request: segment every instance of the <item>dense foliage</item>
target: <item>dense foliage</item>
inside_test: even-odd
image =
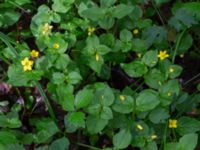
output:
[[[26,149],[45,150],[89,149],[116,150],[120,149],[163,150],[192,150],[197,147],[200,128],[199,107],[200,97],[199,70],[194,74],[187,73],[186,78],[183,77],[187,64],[182,61],[185,57],[200,60],[199,42],[200,34],[200,2],[187,2],[167,0],[31,0],[1,0],[0,5],[0,82],[0,150],[22,150]],[[200,65],[193,62],[191,70],[195,71],[195,65]],[[192,83],[192,88],[186,88]]]

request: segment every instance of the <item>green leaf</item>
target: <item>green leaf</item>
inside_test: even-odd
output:
[[[134,77],[135,78],[140,77],[146,73],[147,73],[148,70],[145,64],[140,61],[136,60],[134,61],[133,61],[130,63],[126,64],[122,63],[121,66],[124,70],[130,77]]]
[[[0,143],[6,145],[6,144],[17,143],[17,140],[15,134],[9,131],[0,131]]]
[[[175,95],[176,98],[179,94],[180,90],[180,85],[178,81],[174,79],[175,80],[170,80],[162,85],[161,85],[159,89],[159,93],[162,98],[166,99],[167,100],[163,100],[161,101],[162,105],[167,106],[165,105],[169,105],[172,101]]]
[[[194,150],[197,145],[198,141],[198,135],[193,133],[189,134],[187,134],[180,138],[179,142],[179,146],[180,148],[178,149],[183,150]]]
[[[79,72],[75,71],[73,71],[69,73],[67,77],[67,82],[70,84],[75,84],[79,83],[82,79],[82,78]]]
[[[132,137],[130,131],[131,130],[123,129],[122,130],[113,136],[113,144],[115,148],[120,149],[124,149],[129,146],[129,145],[131,142]]]
[[[197,86],[197,90],[200,91],[200,82]]]
[[[152,0],[155,1],[157,5],[159,5],[163,3],[169,2],[171,0]]]
[[[83,89],[76,94],[75,99],[75,105],[77,109],[83,108],[88,106],[93,98],[94,94],[93,96],[93,90],[85,88]]]
[[[2,127],[7,128],[5,127],[10,128],[19,128],[21,125],[21,121],[19,119],[17,112],[11,112],[6,115],[0,115],[0,127]]]
[[[47,141],[49,139],[54,135],[59,132],[59,130],[56,124],[55,123],[55,122],[48,118],[46,118],[34,119],[36,118],[30,120],[30,124],[36,126],[37,133],[36,134],[34,137],[34,141],[37,143],[43,143]]]
[[[146,52],[147,48],[147,47],[144,40],[136,38],[135,40],[134,38],[132,44],[133,48],[132,46],[132,51],[139,53],[143,53]]]
[[[140,93],[139,94],[137,98],[136,99],[136,109],[139,111],[148,111],[153,109],[160,103],[157,92],[153,90],[147,89],[149,90],[144,90]]]
[[[107,33],[105,34],[101,34],[100,36],[100,40],[101,44],[105,45],[109,47],[113,47],[115,44],[115,38],[113,34],[111,33]]]
[[[74,109],[74,96],[71,90],[71,87],[68,85],[63,84],[58,86],[57,85],[56,92],[57,98],[57,102],[61,105],[64,110],[69,111],[73,111]]]
[[[112,14],[113,17],[120,19],[128,15],[133,11],[134,7],[130,5],[120,4],[118,5],[113,7]]]
[[[172,79],[178,77],[182,72],[183,68],[181,66],[177,65],[170,65],[168,68],[167,72],[170,78]],[[170,69],[173,69],[173,72],[170,71]]]
[[[12,144],[6,145],[6,148],[4,149],[9,150],[14,150],[12,149],[19,150],[25,150],[23,146],[23,145],[18,144],[16,143],[17,144]]]
[[[139,19],[143,16],[143,12],[142,8],[138,5],[135,5],[134,3],[134,8],[132,12],[129,16],[131,19],[135,21],[136,19],[137,21],[133,23],[137,26],[136,27],[142,28],[144,25],[145,24],[139,25],[138,26],[139,21],[144,21],[144,19],[140,20]]]
[[[54,141],[52,141],[54,142],[50,145],[49,150],[68,150],[69,146],[69,144],[70,144],[68,139],[65,137],[63,137],[58,139]]]
[[[170,118],[169,113],[166,109],[162,108],[157,108],[153,110],[149,115],[149,120],[154,123],[156,124],[161,123],[165,123],[165,120],[169,118],[169,116]]]
[[[147,145],[140,150],[158,150],[158,148],[156,142],[152,141],[152,142],[147,143]]]
[[[96,90],[94,94],[94,99],[93,97],[94,101],[97,101],[95,102],[99,103],[104,106],[109,106],[113,104],[114,100],[114,95],[112,89],[106,84],[101,83],[97,83],[96,86]]]
[[[99,21],[98,23],[100,27],[106,30],[110,29],[112,26],[113,28],[113,26],[115,22],[114,18],[108,17],[109,16],[104,16],[104,18],[100,20]]]
[[[158,59],[157,54],[158,56],[157,51],[153,51],[151,50],[147,52],[146,52],[142,58],[142,62],[144,62],[147,66],[152,67],[156,65],[158,61]]]
[[[101,7],[109,7],[113,5],[116,1],[117,0],[100,0],[100,3]]]
[[[93,55],[88,57],[86,56],[89,61],[88,64],[89,67],[99,75],[101,72],[102,67],[104,63],[104,61],[101,55],[99,55],[99,59],[97,62],[96,57],[94,53]]]
[[[164,148],[164,150],[173,150],[171,149],[176,150],[182,150],[184,149],[179,149],[179,143],[172,142],[174,143],[170,142],[172,143],[167,143]]]
[[[14,3],[15,1],[18,5],[22,5],[26,4],[31,3],[31,0],[14,0]]]
[[[8,83],[14,86],[24,86],[28,84],[28,80],[25,74],[26,72],[24,73],[22,69],[22,66],[14,64],[12,65],[10,65],[8,69],[8,73],[7,71],[8,76],[9,80],[8,78]]]
[[[101,104],[100,104],[97,102],[96,102],[93,104],[88,106],[87,111],[89,114],[94,115],[99,115],[99,113],[100,113],[102,108]]]
[[[169,23],[169,25],[173,27],[179,31],[182,29],[184,29],[186,27],[188,28],[198,23],[197,21],[191,12],[185,10],[181,8],[176,11],[174,16],[170,18]]]
[[[81,112],[71,112],[73,113],[68,113],[70,114],[66,115],[64,119],[66,131],[69,132],[73,132],[77,130],[79,128],[85,128],[85,114]]]
[[[62,73],[58,72],[54,72],[52,76],[52,82],[55,84],[60,84],[64,82],[65,80],[65,75]]]
[[[117,112],[125,114],[127,114],[133,111],[134,105],[134,101],[133,97],[132,97],[128,95],[117,95],[115,99],[115,101],[113,105],[112,104],[112,109]]]
[[[97,21],[103,18],[105,13],[104,9],[102,8],[97,7],[93,7],[91,8],[85,9],[81,14],[85,17],[94,21]]]
[[[146,83],[149,87],[157,89],[163,84],[166,79],[165,75],[159,70],[157,69],[151,69],[148,73],[144,75],[145,85]]]
[[[111,107],[103,106],[100,116],[102,119],[108,120],[113,118],[113,114],[111,109],[109,108]]]
[[[177,52],[179,54],[183,54],[191,47],[193,43],[193,39],[191,35],[190,35],[187,31],[181,39]]]
[[[165,40],[166,40],[167,36],[167,32],[165,28],[160,26],[154,26],[156,25],[152,26],[144,30],[142,37],[145,41],[146,45],[149,47],[153,44],[155,44],[153,43],[159,44]]]
[[[87,118],[86,123],[87,129],[90,134],[94,134],[98,133],[103,130],[106,125],[108,124],[108,120],[106,119],[101,119],[100,117],[96,116],[89,115]]]
[[[125,29],[123,29],[120,33],[120,40],[124,42],[126,42],[131,41],[132,37],[133,37],[131,32],[129,30]]]
[[[55,62],[55,67],[58,69],[63,70],[67,67],[70,62],[70,59],[68,55],[66,54],[60,54],[57,58]]]
[[[197,2],[189,2],[185,3],[181,3],[183,4],[183,8],[187,10],[188,11],[190,11],[193,15],[197,17],[198,20],[200,20],[200,13],[199,15],[200,9],[200,4]]]
[[[2,9],[1,7],[0,14],[0,27],[7,27],[12,25],[18,21],[20,17],[20,13],[19,13],[12,8],[4,8]]]
[[[64,0],[53,0],[53,2],[52,9],[57,12],[61,13],[65,13],[69,11],[72,6],[72,4],[76,1],[74,0],[66,0],[68,1]]]
[[[177,126],[176,130],[180,135],[184,135],[189,133],[193,133],[199,131],[200,131],[200,121],[197,120],[193,118],[187,117],[180,117],[182,118],[178,119],[177,124],[178,128]]]

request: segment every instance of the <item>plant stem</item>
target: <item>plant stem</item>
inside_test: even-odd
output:
[[[200,73],[199,73],[184,83],[184,86],[191,82],[192,81],[200,76]]]
[[[15,56],[16,57],[20,56],[19,55],[13,46],[11,45],[9,41],[10,41],[6,35],[1,32],[0,33],[0,39],[8,46]]]
[[[160,149],[164,149],[166,145],[167,133],[168,126],[168,122],[167,120],[165,127],[164,134],[163,135],[163,139],[161,144]]]
[[[177,52],[178,49],[182,38],[184,34],[187,29],[184,29],[179,36],[176,43],[174,52],[172,60],[172,63],[176,62],[175,61],[175,59]]]
[[[177,139],[176,134],[174,129],[172,129],[172,133],[176,143]]]
[[[0,59],[2,59],[6,64],[10,65],[11,64],[0,52]]]
[[[154,3],[154,2],[155,1],[151,0],[152,5],[154,8],[160,19],[163,25],[165,26],[165,23],[161,15],[161,14],[158,9]]]
[[[15,6],[23,11],[28,14],[29,14],[29,12],[23,8],[18,4],[17,3],[12,1],[9,1],[7,2]]]
[[[56,122],[56,118],[52,108],[46,95],[42,88],[40,83],[36,81],[35,83],[38,90],[43,98],[46,105],[48,109],[48,111],[52,119]]]
[[[74,143],[76,144],[83,147],[89,148],[93,150],[102,150],[102,149],[88,145],[81,143]]]

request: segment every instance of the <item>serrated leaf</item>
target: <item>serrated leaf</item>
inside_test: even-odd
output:
[[[147,73],[148,70],[146,66],[143,62],[135,60],[135,61],[130,62],[132,63],[124,64],[122,62],[121,66],[127,74],[131,77],[136,77],[134,78],[140,77],[146,73]]]
[[[75,97],[75,105],[77,109],[83,108],[89,105],[93,97],[93,90],[84,88],[84,89],[78,92]]]
[[[120,149],[124,149],[129,146],[129,145],[131,142],[132,137],[130,131],[126,129],[121,129],[123,130],[119,130],[121,131],[119,132],[113,136],[113,143],[115,148]]]
[[[114,7],[113,6],[112,15],[114,17],[120,19],[128,15],[133,11],[134,7],[129,5],[121,4],[118,5]]]
[[[139,94],[137,98],[136,99],[136,109],[139,111],[148,111],[153,109],[160,103],[158,95],[156,91],[148,89],[149,90],[144,90],[140,93]]]
[[[87,129],[90,134],[94,134],[98,133],[103,130],[106,125],[108,124],[108,120],[106,119],[101,119],[100,117],[96,116],[89,115],[87,118],[86,123]]]

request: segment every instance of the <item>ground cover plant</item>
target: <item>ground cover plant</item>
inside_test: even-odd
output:
[[[191,150],[198,149],[200,144],[199,138],[200,124],[199,110],[200,96],[200,41],[200,5],[199,1],[169,0],[0,0],[0,128],[0,150],[82,150],[86,149],[101,150]]]

